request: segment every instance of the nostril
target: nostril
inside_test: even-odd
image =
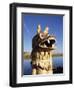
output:
[[[51,43],[54,44],[55,42],[55,40],[51,40]]]

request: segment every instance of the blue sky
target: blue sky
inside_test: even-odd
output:
[[[22,24],[23,30],[23,51],[26,51],[31,52],[32,48],[32,39],[34,35],[35,37],[37,30],[37,25],[40,24],[42,29],[43,32],[44,30],[47,25],[49,28],[49,33],[50,35],[54,35],[56,38],[56,50],[54,51],[59,52],[63,52],[63,16],[61,15],[49,15],[51,14],[47,15],[33,14],[22,14],[22,22],[23,26]]]

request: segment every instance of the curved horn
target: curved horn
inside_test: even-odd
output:
[[[48,25],[45,29],[44,33],[47,34],[48,34],[48,29],[49,31]]]
[[[41,32],[41,28],[40,23],[37,27],[37,33],[39,34]]]

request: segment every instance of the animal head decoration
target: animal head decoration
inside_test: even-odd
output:
[[[40,23],[37,27],[37,34],[33,37],[32,42],[32,48],[34,49],[37,48],[35,49],[39,48],[44,49],[48,50],[46,49],[50,50],[54,49],[55,39],[55,37],[54,36],[50,36],[48,32],[49,30],[48,26],[46,26],[44,32],[41,31],[41,28]]]

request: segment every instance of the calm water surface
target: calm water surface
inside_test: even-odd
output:
[[[57,73],[63,73],[63,57],[54,57],[53,60],[54,73],[54,74]],[[26,75],[31,75],[32,69],[31,64],[31,60],[23,60],[23,74]]]

